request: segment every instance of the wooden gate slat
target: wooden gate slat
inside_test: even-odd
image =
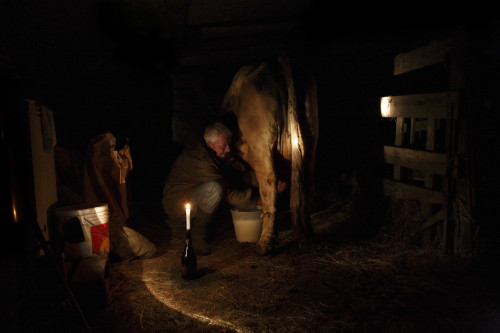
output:
[[[444,176],[447,171],[447,163],[446,154],[440,153],[417,150],[402,147],[384,146],[384,154],[385,162],[389,164],[397,165],[418,170],[423,172],[428,171],[432,171],[433,174]]]
[[[458,111],[459,93],[456,91],[444,91],[444,92],[421,94],[385,96],[381,98],[381,113],[382,117],[430,118],[441,119],[447,119],[451,107]],[[453,116],[458,117],[458,112],[455,112]]]
[[[435,64],[440,63],[445,61],[447,55],[450,51],[450,40],[443,40],[441,41],[434,41],[423,47],[405,53],[401,53],[395,56],[394,61],[394,68],[393,75],[399,75]]]
[[[444,193],[439,191],[435,191],[428,189],[388,179],[383,179],[384,195],[399,199],[414,200],[418,200],[431,203],[440,204],[445,204],[446,201]]]

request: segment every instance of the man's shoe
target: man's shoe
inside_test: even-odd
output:
[[[194,251],[196,255],[203,256],[207,255],[211,253],[210,247],[206,240],[207,238],[207,231],[208,225],[211,221],[213,217],[213,214],[208,214],[204,212],[200,209],[197,213],[195,218],[193,219],[193,223],[191,232]]]

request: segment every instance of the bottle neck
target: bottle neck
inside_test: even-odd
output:
[[[191,237],[191,229],[186,229],[186,239],[189,239],[190,241]]]

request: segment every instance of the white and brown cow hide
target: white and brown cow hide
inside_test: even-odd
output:
[[[257,252],[262,255],[271,253],[275,248],[276,233],[275,228],[275,219],[277,211],[278,179],[289,183],[291,217],[297,239],[301,247],[309,245],[313,238],[313,234],[310,217],[314,194],[313,174],[318,134],[318,113],[316,80],[310,72],[294,63],[287,57],[278,57],[276,62],[264,63],[258,66],[248,65],[243,67],[236,73],[223,101],[222,108],[222,118],[226,120],[233,118],[238,128],[235,137],[235,146],[244,160],[248,162],[255,172],[262,200],[263,212],[263,229],[260,239],[257,243]],[[232,127],[230,121],[226,122]]]

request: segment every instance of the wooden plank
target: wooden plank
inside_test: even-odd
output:
[[[418,231],[411,236],[415,236],[418,232],[421,232],[437,223],[442,221],[444,222],[446,216],[446,212],[444,208],[423,222]]]
[[[398,117],[396,121],[396,125],[395,144],[397,146],[402,146],[404,137],[404,120],[402,117]],[[396,180],[400,180],[401,174],[401,170],[400,166],[396,163],[394,163],[393,178]]]
[[[410,123],[410,145],[413,145],[415,141],[414,137],[415,135],[416,130],[415,129],[416,122],[416,118],[411,118]]]
[[[414,200],[419,200],[432,203],[439,204],[444,204],[445,202],[444,194],[441,192],[415,186],[388,179],[383,179],[384,195],[399,199]]]
[[[435,150],[435,127],[436,119],[430,118],[427,122],[427,127],[426,132],[427,130],[426,146],[426,150],[431,151]]]
[[[27,110],[31,148],[31,158],[32,162],[34,194],[36,214],[35,216],[41,231],[46,241],[50,240],[50,222],[48,216],[49,210],[57,204],[57,179],[55,163],[54,150],[55,141],[48,142],[48,147],[45,147],[46,139],[43,134],[42,126],[44,113],[49,120],[53,112],[45,106],[40,104],[34,100],[26,99],[27,105]],[[54,129],[50,128],[46,129],[54,135],[55,135]],[[52,135],[48,137],[52,140]]]
[[[404,117],[447,119],[450,109],[458,110],[459,95],[458,91],[446,91],[444,92],[406,95],[386,96],[381,98],[381,113],[382,117]],[[455,111],[452,115],[455,117],[459,113]]]
[[[404,139],[404,118],[402,117],[398,117],[396,120],[396,127],[395,132],[396,130],[395,139],[395,145],[398,146],[402,146]]]
[[[405,53],[401,53],[395,56],[394,61],[394,75],[400,75],[408,72],[427,67],[431,65],[443,62],[447,59],[447,55],[451,49],[449,40],[443,40],[441,41],[434,41],[425,46]]]
[[[446,173],[447,162],[446,158],[446,154],[416,150],[407,148],[388,146],[384,146],[384,158],[386,163],[397,165],[422,171],[428,171],[434,174],[444,176]]]
[[[430,151],[434,151],[435,147],[435,127],[436,119],[430,118],[432,119],[428,119],[427,126],[426,150]],[[428,188],[432,188],[434,185],[433,177],[433,173],[431,172],[427,172],[425,176],[425,186]]]
[[[284,2],[280,0],[261,0],[245,1],[223,0],[196,0],[192,1],[174,1],[165,5],[168,8],[174,13],[183,9],[180,5],[185,3],[189,9],[189,13],[186,18],[186,25],[218,25],[229,24],[232,22],[238,22],[249,23],[257,22],[278,21],[276,18],[283,18],[279,21],[284,21],[284,18],[290,17],[296,17],[303,14],[310,6],[310,1],[304,0],[300,0],[288,2],[284,6]]]
[[[457,91],[445,91],[445,92],[405,95],[387,96],[381,97],[381,117],[405,117],[445,119],[449,116],[449,110],[451,109],[458,110],[459,92]],[[452,115],[454,117],[458,116],[458,112],[454,111]]]
[[[415,122],[415,132],[427,131],[427,119],[417,119]]]

